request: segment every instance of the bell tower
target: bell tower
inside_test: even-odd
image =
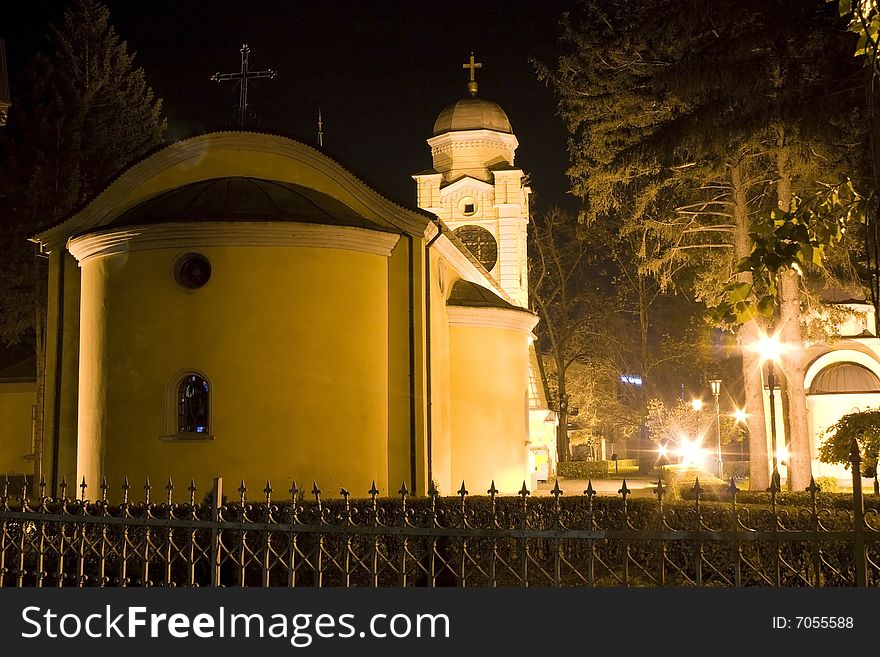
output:
[[[529,218],[528,201],[531,190],[524,183],[524,172],[514,165],[514,156],[518,143],[506,114],[496,103],[478,97],[478,86],[474,73],[483,66],[471,54],[470,61],[462,66],[469,72],[467,96],[442,110],[435,122],[432,137],[426,140],[431,149],[433,168],[413,175],[417,186],[417,205],[435,214],[454,232],[484,266],[517,305],[528,308],[527,229]]]

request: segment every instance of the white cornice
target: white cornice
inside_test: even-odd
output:
[[[184,172],[211,154],[228,153],[216,160],[228,162],[228,175],[250,175],[266,178],[265,171],[249,171],[240,164],[244,151],[283,157],[315,171],[340,188],[364,207],[353,210],[367,213],[370,218],[389,227],[415,235],[423,234],[430,219],[413,210],[400,206],[381,195],[339,164],[311,146],[283,137],[269,134],[231,131],[207,134],[183,140],[172,144],[126,170],[83,209],[65,221],[37,235],[34,239],[48,251],[62,247],[70,237],[108,224],[119,214],[145,200],[148,196],[138,197],[136,191],[156,177],[175,167]],[[152,195],[176,187],[169,184],[165,189],[155,190]],[[183,176],[181,185],[194,181]],[[281,178],[282,182],[297,182]],[[221,170],[217,175],[225,175]]]
[[[459,326],[485,328],[498,328],[519,331],[528,336],[537,324],[539,318],[533,313],[524,309],[512,309],[479,307],[457,306],[451,305],[446,307],[450,326]]]
[[[457,144],[473,144],[477,143],[484,144],[501,145],[512,152],[518,147],[518,139],[512,134],[485,129],[478,130],[450,131],[427,139],[427,143],[432,149],[445,147],[446,145]]]
[[[267,222],[162,224],[108,230],[71,239],[66,246],[80,263],[89,259],[119,253],[154,249],[229,246],[256,246],[322,248],[359,252],[388,257],[399,239],[399,235],[360,228],[294,223]]]

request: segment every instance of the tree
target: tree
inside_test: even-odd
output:
[[[585,198],[587,218],[604,221],[615,215],[626,228],[621,235],[653,230],[663,242],[654,259],[643,263],[643,270],[663,272],[668,283],[676,272],[697,270],[691,292],[704,300],[718,294],[731,274],[738,284],[750,286],[749,271],[736,271],[737,260],[750,254],[751,217],[787,199],[786,194],[814,188],[818,170],[839,165],[840,144],[826,137],[848,123],[846,109],[852,90],[841,55],[845,40],[841,27],[820,0],[764,2],[678,2],[654,0],[623,4],[609,0],[586,1],[580,22],[569,16],[563,22],[563,44],[566,49],[554,70],[538,70],[558,91],[561,115],[570,128],[572,192]],[[783,363],[789,379],[786,410],[797,456],[792,460],[793,484],[799,487],[808,452],[802,381],[793,358]],[[743,370],[750,406],[754,486],[767,485],[761,453],[766,454],[759,370],[744,351]],[[779,322],[793,343],[800,343],[801,280],[786,273],[781,282]],[[753,341],[759,319],[751,318],[739,331],[741,342]]]
[[[574,218],[556,207],[534,218],[530,232],[531,254],[529,265],[532,308],[540,317],[539,330],[555,371],[555,392],[559,423],[557,429],[557,452],[559,461],[567,461],[569,457],[568,435],[569,397],[567,382],[569,368],[579,360],[585,359],[590,352],[591,336],[595,336],[597,322],[601,322],[602,296],[591,285],[589,273],[589,257],[577,238]]]
[[[112,176],[161,142],[167,124],[161,115],[162,101],[155,98],[142,69],[133,67],[134,57],[112,27],[108,8],[94,0],[78,0],[65,10],[63,26],[50,28],[47,53],[37,55],[29,70],[29,95],[16,99],[6,135],[0,149],[0,210],[4,257],[0,265],[0,341],[12,345],[33,332],[37,359],[38,407],[37,435],[41,435],[45,369],[46,289],[46,260],[35,255],[27,239],[42,227],[55,223],[99,192]],[[42,456],[37,453],[35,461],[38,468]]]
[[[854,442],[858,445],[862,456],[862,476],[874,478],[877,474],[877,463],[880,452],[880,409],[870,409],[865,411],[846,414],[824,431],[824,440],[819,449],[819,459],[826,463],[844,464],[848,468],[851,462],[851,452]]]
[[[35,326],[33,317],[35,266],[26,239],[41,227],[60,219],[99,191],[115,174],[161,142],[167,124],[161,116],[162,104],[147,85],[143,69],[133,67],[134,57],[112,27],[108,8],[94,0],[79,0],[65,10],[63,27],[50,27],[48,51],[37,55],[29,70],[30,95],[16,100],[2,154],[4,166],[0,175],[0,194],[4,207],[4,232],[15,261],[4,260],[1,280],[6,281],[1,294],[0,335],[6,343],[18,340],[26,329]]]

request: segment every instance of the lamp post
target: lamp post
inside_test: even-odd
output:
[[[716,437],[717,459],[717,474],[718,478],[723,480],[723,467],[721,447],[720,422],[720,405],[719,400],[721,384],[721,379],[712,379],[710,383],[712,394],[714,398],[714,403],[716,423]]]
[[[776,487],[780,488],[780,477],[778,469],[776,420],[775,405],[775,393],[776,379],[774,366],[785,349],[778,339],[778,335],[765,336],[753,347],[759,354],[762,361],[766,361],[768,365],[768,375],[767,380],[769,389],[770,421],[772,461],[772,479],[771,483],[775,483]]]

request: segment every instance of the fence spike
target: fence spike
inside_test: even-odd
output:
[[[781,482],[779,473],[778,469],[774,469],[773,473],[771,475],[771,482],[770,486],[767,490],[771,493],[771,498],[775,498],[776,493],[780,492],[781,488]]]
[[[489,494],[491,498],[495,498],[499,491],[496,488],[494,480],[494,478],[491,482],[490,488],[487,490],[487,494]]]
[[[654,489],[654,494],[658,497],[658,502],[662,503],[663,496],[667,493],[664,487],[663,488],[662,478],[658,478],[657,486]]]
[[[109,488],[106,477],[102,475],[102,479],[100,487],[101,491],[101,498],[102,502],[107,502],[107,492]]]
[[[438,494],[434,481],[431,481],[427,492],[429,497],[435,498]]]
[[[821,486],[816,483],[813,476],[811,476],[810,484],[805,490],[811,493],[812,496],[814,496],[821,491]]]
[[[297,497],[300,492],[297,486],[295,479],[292,482],[291,488],[287,491],[291,494],[291,501],[295,503],[297,501]]]
[[[167,494],[166,496],[167,504],[170,505],[172,504],[172,500],[174,488],[174,486],[171,478],[169,477],[168,481],[165,488]]]
[[[8,492],[9,484],[8,473],[4,477],[4,482],[2,488],[0,491],[0,508],[5,509],[8,499]]]
[[[406,498],[409,493],[408,489],[407,488],[405,480],[402,483],[401,487],[398,491],[398,494],[404,499]]]
[[[349,491],[343,487],[341,488],[340,489],[340,494],[346,502],[347,503],[349,499],[350,495]]]
[[[734,502],[736,501],[736,496],[739,491],[738,487],[736,485],[735,478],[731,477],[730,483],[728,487],[728,491],[731,495]]]
[[[143,488],[144,490],[144,503],[149,505],[150,501],[150,496],[152,488],[150,481],[149,476],[145,476],[145,483]]]
[[[367,491],[371,497],[371,499],[375,500],[378,495],[380,491],[377,489],[376,485],[375,480],[373,480],[371,486],[371,488]]]
[[[246,502],[246,498],[247,488],[243,479],[240,479],[240,485],[238,491],[240,495],[240,504],[244,504]]]
[[[559,486],[558,477],[555,481],[554,487],[551,491],[551,493],[554,497],[558,499],[559,496],[563,494],[562,490]]]
[[[621,494],[624,500],[625,500],[627,496],[632,492],[627,486],[625,478],[622,481],[622,487],[618,490],[618,494]]]
[[[66,476],[62,474],[62,479],[60,485],[59,484],[61,499],[66,501],[66,491],[68,487],[68,484],[66,480]]]
[[[267,478],[265,487],[263,491],[265,495],[265,501],[266,505],[271,504],[271,495],[273,491],[269,480]]]
[[[460,488],[457,492],[459,496],[463,498],[469,494],[467,489],[466,488],[464,480],[463,479]]]
[[[316,500],[316,502],[320,502],[320,497],[321,491],[318,487],[316,481],[313,480],[313,486],[312,491],[311,491]]]
[[[195,494],[197,490],[195,483],[193,478],[191,478],[190,484],[187,489],[190,495],[189,498],[189,502],[192,507],[195,503]]]
[[[127,476],[124,476],[124,480],[121,487],[122,493],[122,504],[128,504],[130,484]]]
[[[699,500],[699,495],[703,492],[703,488],[700,485],[699,479],[697,476],[695,479],[695,483],[692,489],[696,500]]]
[[[523,480],[522,486],[518,494],[519,495],[524,499],[531,494],[527,486],[525,480]]]
[[[79,487],[80,487],[81,491],[81,501],[85,501],[86,490],[88,487],[84,476],[83,475],[82,481]]]
[[[584,490],[584,494],[586,495],[591,499],[596,493],[595,489],[592,487],[592,483],[590,478],[588,481],[588,485],[587,489]]]
[[[42,474],[41,476],[39,486],[39,493],[41,498],[45,498],[45,492],[47,484],[45,478]]]

